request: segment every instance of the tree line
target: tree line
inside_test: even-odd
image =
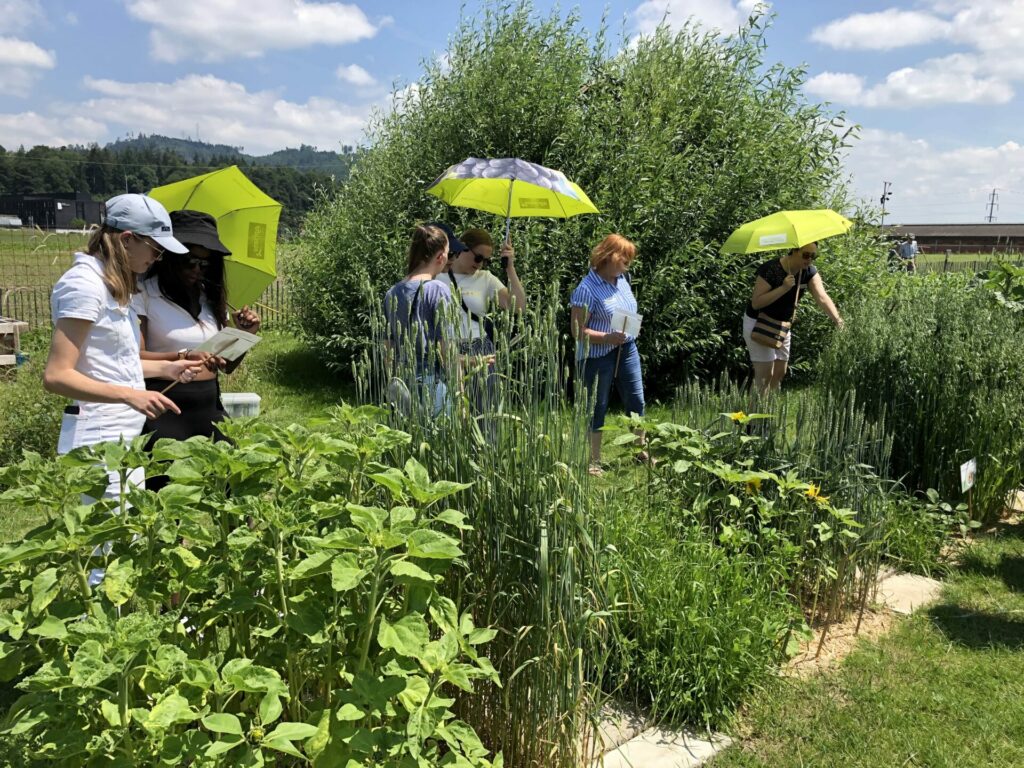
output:
[[[282,204],[281,231],[285,235],[297,232],[307,211],[313,206],[318,189],[332,190],[345,181],[356,154],[349,147],[345,153],[320,152],[311,147],[281,151],[265,157],[255,158],[241,153],[234,148],[217,146],[217,154],[201,151],[211,145],[175,139],[175,144],[152,140],[163,137],[147,137],[146,141],[121,142],[104,148],[98,145],[53,147],[39,146],[9,151],[0,146],[0,195],[37,194],[80,192],[100,201],[122,192],[146,192],[155,187],[236,164],[260,188]],[[191,146],[195,150],[191,156],[183,155]]]

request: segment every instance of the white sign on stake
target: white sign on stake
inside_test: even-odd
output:
[[[972,458],[960,466],[961,491],[965,493],[974,486],[977,467],[976,459]]]

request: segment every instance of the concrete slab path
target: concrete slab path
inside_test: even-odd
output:
[[[896,613],[909,614],[915,610],[936,600],[939,596],[942,586],[940,582],[934,579],[918,575],[898,573],[883,574],[880,579],[877,590],[877,600]]]

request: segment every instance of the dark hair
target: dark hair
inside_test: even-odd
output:
[[[155,276],[161,295],[184,309],[197,321],[202,310],[199,293],[190,291],[181,278],[185,260],[190,255],[165,252],[163,258],[151,266],[146,275],[147,279]],[[220,329],[227,325],[227,299],[225,281],[224,259],[221,254],[209,251],[208,262],[201,279],[202,291]]]
[[[796,248],[791,248],[788,252],[790,255],[796,252],[801,251],[805,246],[813,244],[817,246],[817,241],[812,241],[807,243],[802,246],[794,247]]]
[[[491,236],[487,231],[477,228],[472,228],[465,231],[460,238],[467,248],[471,250],[480,245],[484,245],[493,247],[493,242]]]
[[[448,246],[448,240],[446,235],[440,228],[430,225],[421,225],[414,228],[408,251],[407,269],[406,274],[410,274],[435,257],[437,253]]]

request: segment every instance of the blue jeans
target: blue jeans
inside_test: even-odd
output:
[[[613,379],[616,384],[627,414],[644,415],[645,406],[640,359],[635,341],[629,341],[621,346],[621,359],[617,348],[602,356],[587,359],[583,367],[584,384],[588,395],[593,397],[594,413],[591,423],[591,431],[598,431],[604,426],[605,416],[609,403]],[[618,374],[614,374],[618,358]]]

